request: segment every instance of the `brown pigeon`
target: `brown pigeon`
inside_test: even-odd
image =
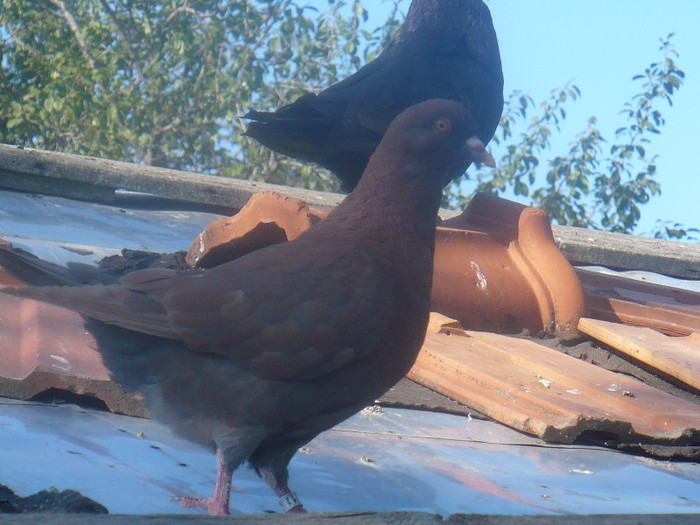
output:
[[[445,182],[461,174],[471,161],[491,162],[468,111],[454,101],[430,100],[408,109],[396,118],[372,158],[358,187],[324,219],[290,243],[272,245],[206,271],[150,269],[131,272],[118,279],[108,274],[102,284],[82,285],[100,281],[95,272],[77,264],[61,271],[32,257],[0,245],[0,265],[30,282],[67,284],[63,286],[5,288],[3,292],[56,304],[83,314],[113,379],[132,391],[141,393],[152,416],[172,427],[180,435],[215,449],[218,462],[217,485],[211,498],[185,498],[184,506],[205,506],[211,514],[228,514],[232,472],[246,460],[275,492],[287,512],[305,511],[298,498],[288,487],[288,464],[297,449],[325,430],[346,419],[380,396],[409,371],[425,336],[430,298],[436,216]]]
[[[404,23],[389,44],[377,58],[346,79],[317,94],[308,94],[272,113],[251,111],[244,116],[251,120],[245,133],[270,149],[295,158],[319,164],[335,173],[346,191],[352,190],[362,174],[369,158],[392,120],[407,107],[431,98],[443,98],[458,101],[470,111],[476,127],[476,135],[485,144],[494,136],[503,108],[503,77],[498,43],[489,10],[482,0],[413,0]]]

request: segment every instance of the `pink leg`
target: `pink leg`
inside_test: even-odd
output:
[[[228,469],[222,452],[217,449],[216,458],[217,456],[217,479],[214,492],[210,498],[186,497],[182,499],[181,505],[188,508],[199,507],[207,507],[209,515],[229,515],[229,503],[232,478],[232,472]]]
[[[265,482],[275,493],[280,499],[280,504],[285,512],[286,513],[306,513],[306,511],[295,493],[290,490],[286,483],[280,483],[273,471],[273,470],[267,467],[257,469],[261,477]]]

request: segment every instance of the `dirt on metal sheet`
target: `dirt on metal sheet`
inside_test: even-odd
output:
[[[26,497],[17,496],[10,488],[0,484],[0,514],[45,513],[75,513],[108,514],[107,509],[102,505],[86,497],[74,490],[68,489],[60,491],[54,488],[43,490]]]

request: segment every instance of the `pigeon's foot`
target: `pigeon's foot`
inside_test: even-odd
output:
[[[188,508],[193,508],[202,507],[207,509],[209,515],[221,516],[229,514],[229,504],[232,479],[232,470],[227,464],[223,453],[217,449],[217,478],[214,492],[211,497],[207,498],[195,497],[184,497],[181,501],[181,506]]]
[[[196,508],[201,507],[207,509],[209,515],[215,515],[220,516],[229,514],[228,501],[223,501],[219,498],[213,496],[209,498],[193,497],[183,497],[180,502],[181,506],[187,508]]]

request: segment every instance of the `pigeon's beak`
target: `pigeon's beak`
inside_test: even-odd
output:
[[[487,165],[486,166],[493,168],[497,166],[493,157],[486,149],[482,141],[477,136],[472,136],[467,141],[467,146],[474,162]]]

